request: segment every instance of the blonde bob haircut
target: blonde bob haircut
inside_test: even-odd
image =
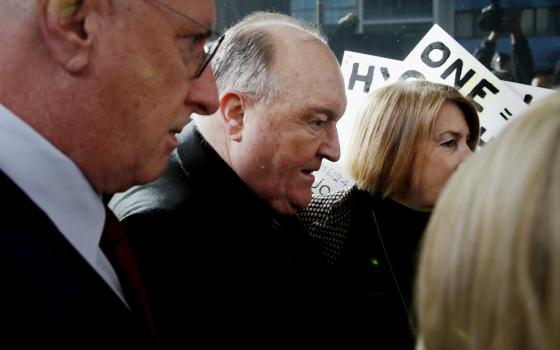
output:
[[[549,350],[560,350],[560,93],[548,98],[511,123],[501,135],[464,163],[448,182],[435,207],[422,244],[415,299],[422,342],[418,346],[427,350],[525,350],[530,349]]]
[[[475,151],[479,138],[479,119],[474,105],[453,87],[428,81],[401,81],[376,90],[368,96],[357,116],[358,120],[349,147],[349,162],[351,175],[359,188],[374,194],[379,193],[383,196],[404,195],[408,192],[413,180],[413,167],[419,146],[429,141],[439,112],[445,102],[455,103],[464,114],[470,133],[468,144],[471,150]]]

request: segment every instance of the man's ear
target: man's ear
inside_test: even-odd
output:
[[[220,99],[220,109],[225,130],[231,140],[239,142],[242,140],[242,133],[244,125],[244,119],[248,103],[247,97],[243,94],[237,91],[226,91]]]
[[[90,20],[93,6],[96,0],[45,0],[44,5],[40,14],[40,19],[42,34],[48,50],[53,60],[59,65],[71,73],[76,73],[84,69],[89,63],[93,39],[92,37],[95,27]]]

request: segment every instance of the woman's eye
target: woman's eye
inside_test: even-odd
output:
[[[456,146],[456,142],[453,138],[452,140],[450,140],[441,144],[442,147],[450,148],[454,148]]]

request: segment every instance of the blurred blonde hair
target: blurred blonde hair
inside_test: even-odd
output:
[[[371,193],[380,193],[384,196],[403,195],[408,191],[413,179],[412,169],[418,146],[429,139],[442,105],[447,101],[455,103],[463,112],[470,131],[469,147],[474,151],[479,141],[479,122],[475,107],[453,87],[428,81],[401,81],[376,90],[370,94],[357,115],[358,120],[355,127],[349,148],[350,172],[358,187]]]
[[[426,232],[422,248],[417,281],[416,301],[420,332],[424,343],[418,345],[428,350],[521,350],[534,349],[545,350],[560,349],[560,94],[556,94],[534,107],[525,115],[511,122],[501,135],[464,163],[449,181],[437,203]]]

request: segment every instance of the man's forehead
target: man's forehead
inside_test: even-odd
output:
[[[283,70],[288,74],[303,74],[304,72],[296,73],[299,67],[303,67],[308,66],[306,70],[314,68],[313,62],[329,60],[333,62],[335,67],[339,66],[327,45],[307,33],[289,28],[282,32],[277,32],[273,34],[274,55],[273,62],[273,66]]]

